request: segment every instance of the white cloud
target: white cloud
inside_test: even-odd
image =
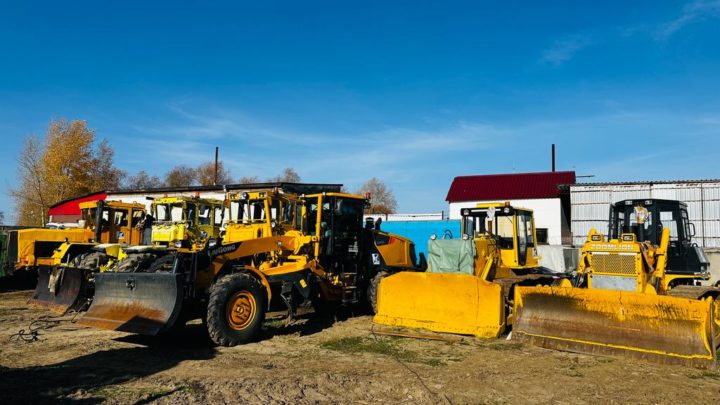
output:
[[[675,19],[662,25],[655,34],[656,38],[660,40],[665,40],[686,26],[692,23],[703,19],[710,16],[716,17],[720,16],[720,0],[701,0],[684,5],[682,14]]]
[[[560,65],[568,61],[579,51],[593,43],[586,37],[575,37],[556,41],[554,45],[543,52],[540,61],[543,63],[547,63],[556,65]]]

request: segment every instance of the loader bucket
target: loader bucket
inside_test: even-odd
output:
[[[697,300],[677,297],[613,290],[553,287],[518,287],[515,291],[515,315],[513,327],[513,338],[543,347],[574,352],[628,356],[665,364],[678,364],[705,368],[714,367],[718,336],[718,309],[712,300]]]
[[[472,335],[485,338],[494,338],[499,336],[505,328],[505,318],[502,289],[499,285],[487,282],[471,275],[458,274],[401,272],[382,279],[378,291],[378,311],[374,318],[375,323],[387,325],[427,329],[433,331]]]
[[[96,274],[94,299],[88,310],[80,320],[80,324],[106,329],[115,330],[146,335],[156,335],[172,327],[179,316],[182,304],[183,292],[181,274],[167,273],[123,273],[105,272]]]
[[[87,284],[84,270],[76,268],[57,266],[53,267],[45,266],[38,267],[38,282],[34,292],[28,303],[34,306],[44,307],[49,309],[54,312],[64,314],[73,309],[78,309],[87,297]]]

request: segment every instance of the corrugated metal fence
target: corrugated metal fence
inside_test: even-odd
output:
[[[590,229],[594,228],[604,233],[607,231],[610,204],[616,202],[627,199],[641,199],[652,198],[684,201],[688,207],[689,220],[695,224],[696,234],[693,241],[706,248],[720,248],[720,180],[703,181],[642,183],[578,184],[570,186],[571,210],[571,227],[573,235],[573,244],[578,247],[583,244]]]

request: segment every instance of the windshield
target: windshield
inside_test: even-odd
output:
[[[183,213],[183,207],[182,203],[175,203],[173,204],[157,204],[155,207],[155,214],[156,221],[161,222],[180,222],[184,220]]]
[[[265,205],[265,199],[252,199],[245,201],[231,201],[230,206],[230,221],[237,223],[253,223],[262,222],[266,220]]]
[[[86,221],[85,222],[85,226],[86,228],[90,228],[95,226],[95,220],[97,209],[98,208],[91,208],[89,209],[82,209],[81,213],[82,217],[82,220]]]
[[[482,234],[497,236],[500,243],[500,247],[504,249],[509,249],[513,248],[514,241],[513,222],[513,213],[505,214],[498,210],[473,211],[469,216],[464,217],[464,233],[473,238]]]

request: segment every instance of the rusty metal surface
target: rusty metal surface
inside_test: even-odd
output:
[[[182,306],[183,292],[181,281],[181,275],[170,273],[114,273],[106,272],[96,274],[94,299],[86,314],[79,320],[80,324],[106,329],[149,335],[156,335],[169,328],[174,324],[178,317]]]
[[[56,266],[55,267],[43,266],[38,267],[38,282],[34,292],[28,303],[31,305],[50,309],[51,311],[64,314],[71,309],[77,309],[80,303],[85,297],[87,289],[87,284],[85,280],[84,271],[80,269]]]
[[[543,347],[574,352],[628,356],[666,364],[680,364],[705,368],[714,367],[716,351],[718,346],[713,302],[609,290],[595,290],[551,287],[519,287],[516,292],[513,338]]]

